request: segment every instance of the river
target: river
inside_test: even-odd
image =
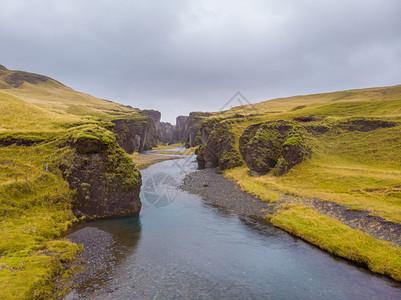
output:
[[[113,249],[116,263],[99,278],[94,278],[75,290],[68,298],[73,299],[84,298],[80,292],[89,286],[94,287],[94,291],[84,296],[91,299],[401,299],[401,285],[384,277],[376,275],[361,267],[354,266],[346,261],[332,256],[303,241],[265,223],[242,217],[215,206],[198,196],[187,193],[177,188],[178,183],[188,173],[196,170],[196,159],[192,156],[180,159],[158,163],[149,167],[142,171],[144,185],[141,194],[143,206],[139,217],[104,220],[86,223],[77,229],[87,226],[94,227],[111,233],[116,241]]]

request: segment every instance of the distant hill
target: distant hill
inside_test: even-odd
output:
[[[60,124],[67,124],[90,118],[105,120],[111,120],[117,118],[139,116],[140,109],[133,108],[102,99],[97,98],[87,94],[76,91],[49,77],[28,72],[9,70],[2,66],[0,66],[0,107],[3,112],[10,112],[8,115],[4,114],[0,114],[0,131],[9,130],[27,130],[27,126],[34,126],[28,129],[54,130],[59,128]],[[10,114],[14,117],[10,119]],[[18,122],[14,119],[18,118]]]
[[[246,115],[253,114],[263,115],[270,118],[277,114],[281,119],[285,113],[289,116],[303,114],[329,115],[339,117],[354,116],[397,116],[401,114],[401,108],[396,101],[401,101],[401,85],[394,86],[359,89],[317,94],[305,95],[274,99],[254,104],[248,104],[234,107],[226,111],[215,113],[221,116],[232,116],[236,114],[242,114]]]

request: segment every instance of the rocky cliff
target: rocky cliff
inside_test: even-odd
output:
[[[177,117],[176,122],[176,131],[174,137],[174,142],[180,142],[184,143],[186,147],[193,147],[201,144],[201,140],[199,135],[201,126],[204,119],[211,116],[211,113],[203,112],[192,112],[187,116],[181,116]]]
[[[183,142],[186,141],[188,133],[188,116],[178,116],[176,119],[175,132],[174,130],[173,139],[173,143]]]
[[[109,217],[134,215],[139,213],[141,206],[139,195],[141,183],[141,175],[132,160],[117,143],[113,133],[101,127],[95,127],[84,131],[68,138],[67,145],[71,150],[67,156],[60,163],[59,167],[65,179],[69,184],[71,189],[75,191],[74,199],[72,205],[74,214],[79,217],[84,216],[90,219]]]
[[[140,112],[141,116],[140,117],[136,116],[132,118],[115,119],[111,121],[114,125],[109,128],[115,133],[117,143],[128,153],[132,153],[136,151],[140,152],[151,149],[157,145],[159,139],[160,121],[161,113],[154,110],[145,110]]]
[[[300,163],[310,154],[310,150],[304,138],[304,133],[308,131],[305,127],[284,121],[273,121],[260,123],[248,126],[242,133],[236,147],[236,137],[232,128],[235,123],[236,118],[211,118],[203,119],[200,125],[199,132],[196,137],[196,141],[200,141],[201,145],[196,151],[198,164],[199,168],[213,168],[217,167],[222,170],[236,167],[241,165],[245,162],[253,175],[262,175],[271,171],[274,175],[279,176],[285,174],[294,166]]]
[[[239,166],[242,164],[241,158],[239,152],[235,148],[235,136],[232,130],[232,125],[230,121],[222,121],[219,119],[212,118],[202,123],[199,136],[202,144],[196,151],[198,164],[199,168],[213,168],[218,167],[222,170]]]
[[[132,116],[112,120],[110,125],[103,127],[97,127],[79,132],[68,140],[68,145],[72,150],[71,154],[59,165],[64,177],[68,182],[71,189],[76,191],[73,204],[74,215],[84,216],[90,219],[118,216],[134,215],[139,213],[141,206],[139,195],[141,183],[141,175],[132,160],[127,154],[151,149],[157,145],[159,141],[166,142],[171,141],[174,129],[173,125],[166,123],[160,123],[161,112],[153,110],[144,110]]]
[[[160,125],[159,131],[158,138],[162,143],[169,144],[173,142],[175,131],[175,126],[172,125],[172,124],[165,122],[161,122]]]

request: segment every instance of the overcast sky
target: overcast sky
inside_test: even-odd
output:
[[[148,108],[160,110],[164,121],[175,123],[175,117],[194,111],[218,111],[238,90],[252,102],[258,102],[272,98],[358,88],[401,84],[401,0],[231,0],[207,1],[174,0],[1,0],[0,21],[0,63],[10,69],[24,70],[49,76],[79,91],[143,109]]]

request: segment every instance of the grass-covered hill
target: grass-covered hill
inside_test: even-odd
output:
[[[0,95],[1,123],[0,132],[13,131],[21,132],[26,131],[55,132],[62,130],[69,126],[73,126],[77,123],[89,123],[90,121],[109,120],[124,117],[128,117],[138,116],[139,109],[137,109],[94,97],[74,90],[66,86],[55,80],[45,76],[21,71],[12,71],[0,66]]]
[[[140,110],[90,96],[76,91],[48,77],[21,71],[11,71],[0,65],[0,283],[0,299],[48,299],[53,287],[52,283],[55,275],[64,272],[61,263],[70,260],[78,249],[77,245],[56,239],[80,216],[89,216],[94,218],[111,215],[125,215],[138,212],[140,205],[138,193],[141,181],[139,172],[136,168],[131,157],[127,155],[117,142],[116,135],[113,131],[114,120],[125,121],[142,125],[149,120]]]
[[[266,216],[275,224],[330,252],[367,265],[373,270],[401,280],[401,202],[401,86],[392,86],[283,98],[235,107],[229,110],[215,113],[210,117],[204,117],[197,126],[200,130],[195,140],[202,145],[198,151],[198,162],[204,166],[218,166],[224,170],[227,177],[233,179],[244,189],[271,203],[275,213]],[[389,246],[388,242],[395,243],[396,248]]]

